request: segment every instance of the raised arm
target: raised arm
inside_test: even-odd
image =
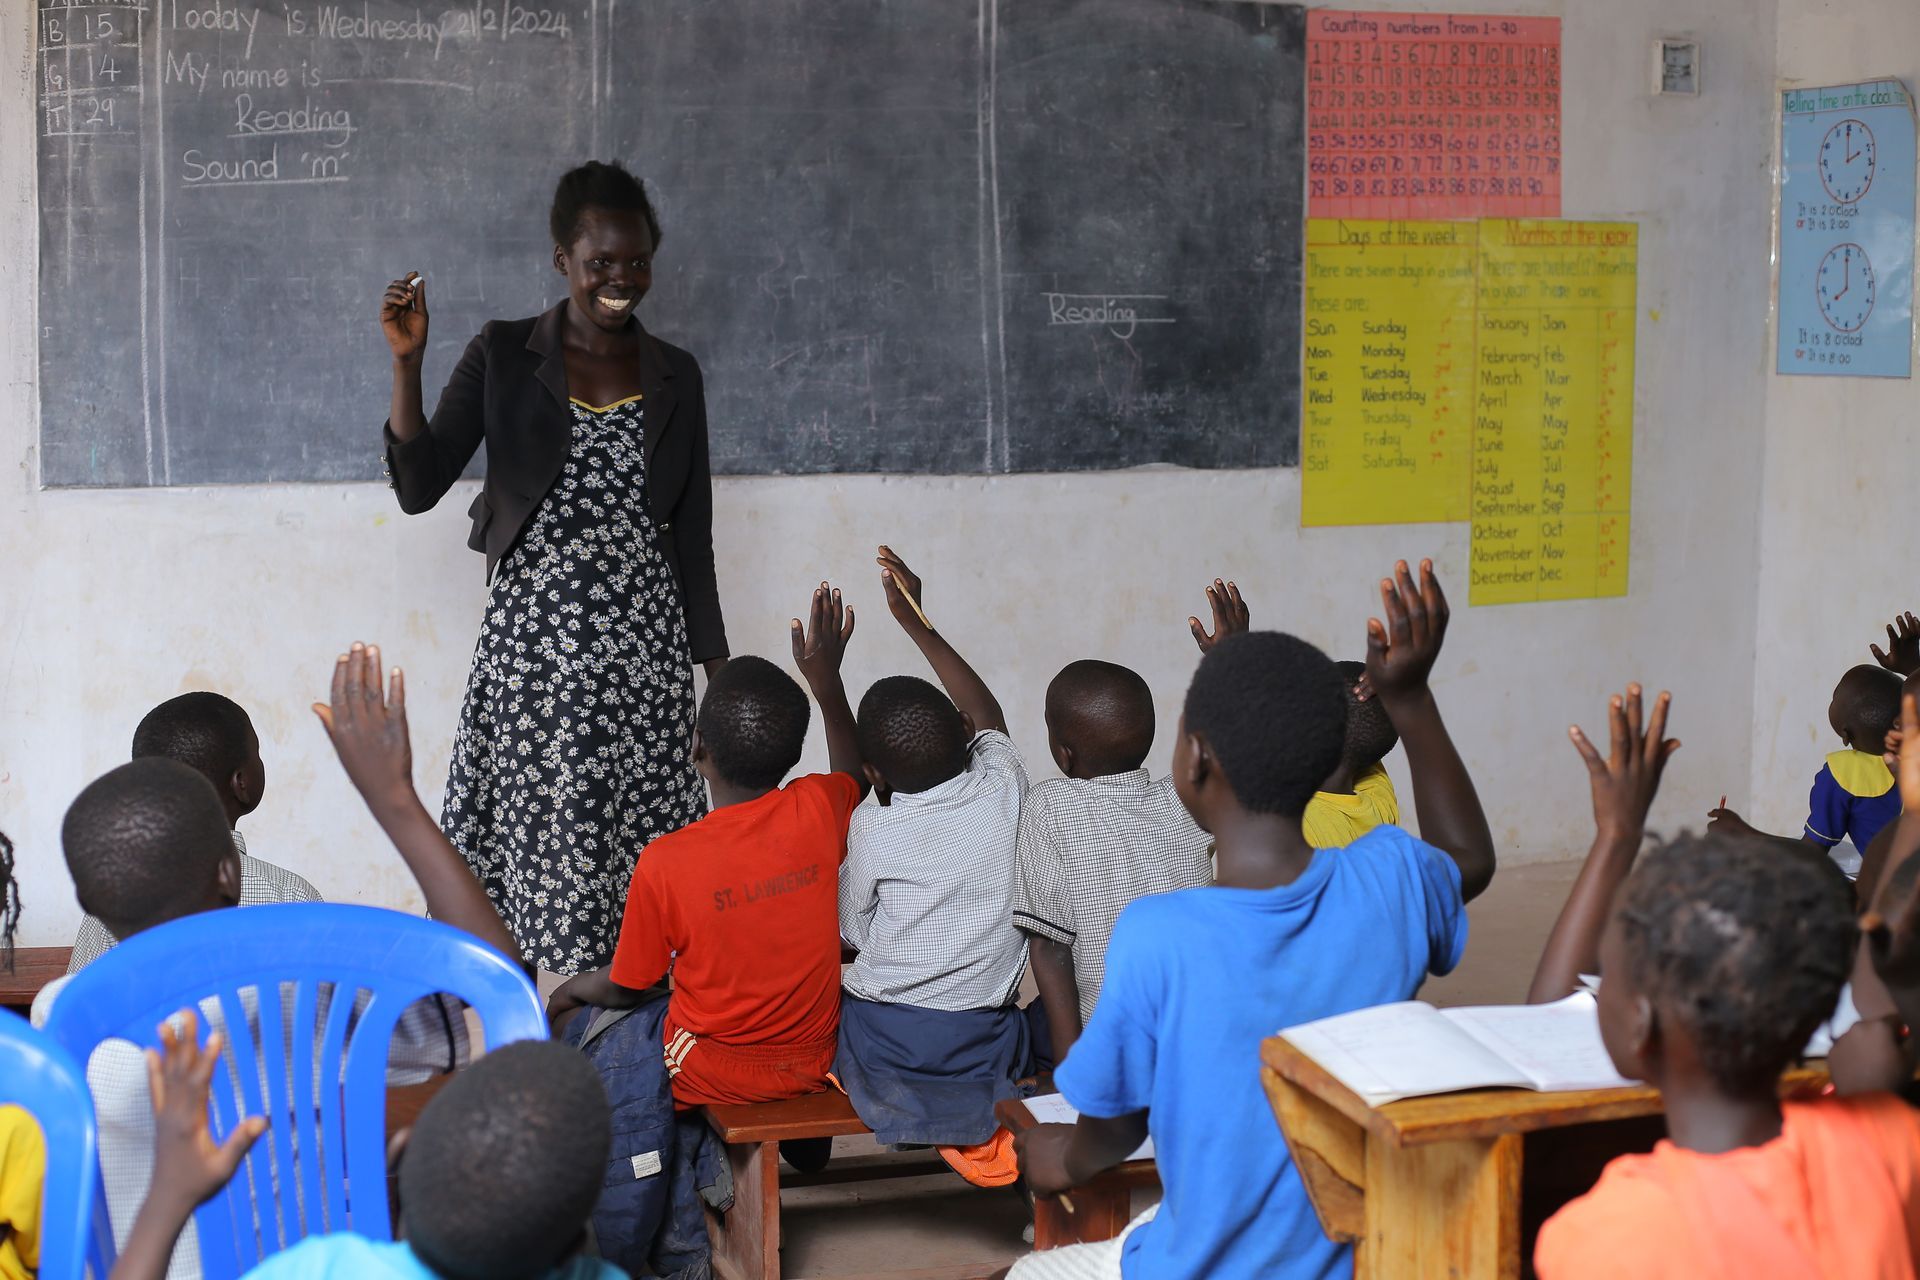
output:
[[[432,509],[457,480],[484,438],[485,330],[468,344],[442,393],[431,419],[425,415],[422,372],[428,329],[425,281],[414,272],[409,275],[390,283],[383,296],[379,317],[393,357],[390,411],[384,434],[386,475],[403,511],[412,514]]]
[[[1250,612],[1235,583],[1217,578],[1206,589],[1213,627],[1210,634],[1196,615],[1188,617],[1190,631],[1202,653],[1207,653],[1228,635],[1250,630]]]
[[[379,314],[382,331],[389,345],[392,358],[392,389],[388,426],[398,441],[409,441],[427,428],[422,392],[421,375],[430,322],[426,302],[425,280],[418,272],[412,272],[391,282],[384,291]]]
[[[1006,733],[1007,725],[1003,711],[985,682],[914,606],[914,602],[924,608],[923,583],[889,547],[881,545],[877,561],[882,569],[883,590],[891,615],[915,642],[956,706],[970,721],[975,732],[994,730]]]
[[[1671,694],[1660,692],[1647,728],[1642,732],[1642,688],[1630,683],[1624,697],[1613,695],[1609,709],[1610,751],[1604,759],[1578,725],[1568,732],[1589,773],[1596,829],[1591,849],[1548,939],[1528,993],[1528,1003],[1545,1003],[1562,998],[1577,990],[1581,973],[1597,972],[1600,937],[1617,890],[1631,872],[1643,839],[1647,812],[1657,792],[1666,763],[1681,743],[1665,737]]]
[[[1881,666],[1903,677],[1911,676],[1920,670],[1920,620],[1912,611],[1897,616],[1886,628],[1888,647],[1884,652],[1876,643],[1869,646],[1872,655]]]
[[[1471,901],[1490,885],[1497,859],[1487,821],[1470,776],[1449,735],[1428,680],[1442,646],[1451,613],[1429,560],[1421,562],[1418,586],[1405,560],[1397,564],[1395,578],[1381,580],[1381,595],[1386,621],[1368,619],[1366,675],[1400,735],[1412,778],[1414,801],[1422,838],[1449,855],[1460,869],[1463,899]]]
[[[111,1273],[112,1280],[159,1280],[166,1275],[178,1238],[196,1207],[226,1186],[251,1146],[269,1127],[265,1117],[245,1117],[220,1145],[213,1142],[208,1119],[210,1082],[221,1055],[223,1034],[214,1032],[203,1049],[198,1042],[198,1016],[191,1007],[177,1013],[178,1032],[170,1022],[159,1027],[162,1051],[147,1050],[145,1056],[154,1120],[154,1165],[148,1192]]]
[[[843,604],[841,592],[823,581],[813,592],[807,624],[793,618],[790,627],[794,660],[821,710],[832,769],[855,779],[864,797],[870,785],[865,776],[854,717],[840,674],[846,646],[855,629],[854,609]]]
[[[431,917],[470,933],[525,966],[519,948],[472,871],[423,806],[411,781],[411,745],[406,717],[403,673],[396,667],[384,694],[379,648],[358,643],[336,661],[329,704],[313,704],[346,773],[420,885]]]

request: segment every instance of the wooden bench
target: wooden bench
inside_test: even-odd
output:
[[[27,1017],[33,1001],[42,988],[66,974],[71,952],[71,947],[21,947],[15,949],[12,971],[0,963],[0,1006],[23,1017]]]
[[[863,1180],[918,1176],[949,1170],[934,1151],[924,1163],[847,1161],[813,1174],[780,1171],[779,1142],[869,1134],[845,1095],[835,1091],[774,1103],[718,1105],[701,1108],[708,1124],[724,1143],[734,1182],[735,1204],[725,1215],[707,1211],[714,1274],[722,1280],[781,1280],[780,1188],[793,1188]],[[982,1270],[976,1266],[909,1270],[895,1273],[916,1280],[973,1280]]]

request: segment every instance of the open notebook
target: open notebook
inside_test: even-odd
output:
[[[1024,1105],[1039,1123],[1058,1123],[1073,1124],[1078,1120],[1079,1113],[1060,1093],[1034,1096],[1024,1100]],[[1148,1160],[1154,1159],[1154,1145],[1150,1136],[1137,1150],[1127,1157],[1127,1161]]]
[[[1423,1002],[1402,1002],[1369,1008],[1285,1029],[1280,1034],[1373,1107],[1403,1098],[1490,1087],[1518,1087],[1548,1092],[1623,1087],[1633,1083],[1614,1071],[1600,1038],[1596,1004],[1591,994],[1581,992],[1551,1004],[1437,1009]]]

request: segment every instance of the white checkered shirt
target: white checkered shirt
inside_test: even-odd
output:
[[[321,895],[312,884],[297,874],[271,863],[249,856],[245,839],[236,829],[231,835],[240,857],[242,871],[241,906],[322,901]],[[83,919],[73,947],[67,972],[71,975],[116,945],[116,940],[96,918],[89,915]]]
[[[919,794],[893,794],[889,804],[863,803],[853,814],[838,888],[841,935],[860,952],[843,984],[847,993],[870,1000],[954,1011],[1004,1007],[1012,1001],[1026,964],[1026,938],[1012,924],[1015,844],[1026,777],[1018,751],[1004,733],[980,732],[971,744],[965,772]]]
[[[1060,779],[1038,784],[1028,792],[1019,825],[1014,923],[1023,931],[1070,946],[1083,1026],[1091,1016],[1104,979],[1104,958],[1113,927],[1122,909],[1136,898],[1211,883],[1214,877],[1210,853],[1211,838],[1194,823],[1176,796],[1171,778],[1154,783],[1145,769],[1088,780]]]

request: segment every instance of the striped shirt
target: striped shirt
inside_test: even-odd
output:
[[[889,804],[864,803],[854,813],[838,887],[841,936],[860,953],[843,983],[848,994],[874,1001],[954,1011],[1001,1008],[1012,1002],[1026,964],[1026,939],[1012,924],[1015,846],[1026,776],[1019,753],[1006,734],[990,729],[973,738],[966,771],[919,794],[892,794]]]
[[[1058,779],[1037,785],[1028,793],[1019,826],[1014,923],[1020,930],[1070,947],[1082,1025],[1090,1018],[1104,981],[1107,944],[1121,911],[1138,897],[1212,883],[1211,838],[1195,824],[1178,799],[1170,777],[1154,783],[1145,768],[1093,779]]]
[[[249,856],[245,839],[238,830],[234,830],[231,837],[240,856],[242,875],[240,906],[323,901],[322,897],[312,884],[297,874],[271,863]],[[100,921],[88,914],[83,920],[73,947],[67,971],[71,975],[118,944]]]

